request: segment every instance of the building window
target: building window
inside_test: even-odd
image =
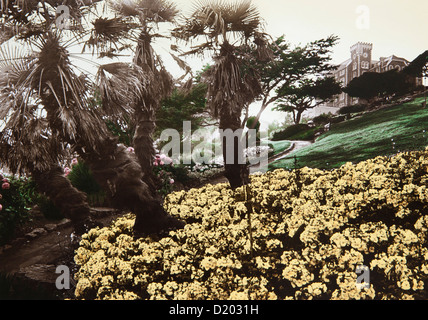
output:
[[[389,67],[389,71],[390,70],[394,69],[394,66],[390,65]]]
[[[353,74],[353,78],[354,78],[358,75],[357,74],[354,70]]]
[[[339,74],[339,76],[341,76],[345,75],[345,70],[341,70]]]
[[[369,62],[365,61],[364,60],[361,64],[362,68],[364,69],[368,69],[369,67]]]
[[[357,64],[355,61],[353,64],[353,70],[356,70],[357,68]]]

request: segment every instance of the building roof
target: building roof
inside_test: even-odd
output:
[[[344,68],[350,65],[352,61],[352,59],[349,59],[343,62],[339,65],[338,64],[338,68],[337,70]]]

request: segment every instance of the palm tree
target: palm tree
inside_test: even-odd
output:
[[[224,130],[230,129],[234,131],[244,128],[241,119],[242,111],[249,106],[261,92],[261,87],[257,71],[249,66],[245,67],[244,62],[250,53],[250,48],[255,49],[260,60],[270,59],[265,33],[260,32],[261,22],[258,10],[248,0],[234,3],[227,3],[223,1],[198,1],[195,5],[194,13],[185,19],[182,25],[175,29],[173,35],[187,42],[197,39],[205,40],[185,54],[203,54],[207,51],[214,51],[214,65],[205,73],[204,78],[208,86],[207,99],[207,105],[213,117],[219,119],[219,129]],[[238,160],[241,156],[243,151],[238,146],[236,138],[233,149],[233,163],[227,163],[228,154],[232,149],[228,149],[227,142],[223,139],[223,155],[225,166],[225,175],[233,189],[248,183],[249,179],[249,170],[246,164],[240,164]]]
[[[30,46],[28,51],[13,50],[9,44],[0,50],[1,59],[0,70],[4,70],[0,77],[0,117],[3,121],[0,134],[1,160],[14,172],[27,173],[33,176],[41,191],[46,193],[61,210],[73,221],[78,232],[83,232],[90,226],[89,209],[85,195],[73,187],[70,182],[63,174],[58,164],[69,147],[80,155],[93,171],[95,179],[108,193],[118,207],[131,209],[137,215],[134,229],[136,236],[154,233],[167,229],[181,227],[182,223],[166,214],[158,200],[154,197],[149,187],[143,180],[143,171],[136,158],[113,138],[102,117],[102,111],[90,102],[91,82],[83,75],[78,75],[70,61],[70,54],[67,50],[67,40],[63,39],[64,32],[55,28],[47,10],[41,11],[37,3],[27,13],[40,14],[42,22],[30,22],[20,28],[18,35]]]
[[[122,41],[126,40],[132,43],[136,43],[134,50],[134,58],[131,64],[115,63],[103,66],[98,77],[104,106],[109,114],[119,117],[124,115],[129,116],[134,120],[135,130],[133,144],[136,154],[145,176],[145,180],[154,191],[158,183],[156,178],[153,174],[152,166],[155,158],[153,135],[155,130],[156,112],[160,107],[162,100],[171,94],[174,87],[174,82],[172,77],[165,69],[160,58],[155,52],[152,46],[153,40],[158,37],[167,37],[157,32],[161,23],[172,23],[178,11],[172,3],[164,0],[135,0],[133,1],[109,1],[110,7],[116,14],[115,18],[101,18],[95,21],[91,39],[89,40],[88,45],[96,47],[101,55],[107,55],[118,50],[115,41],[120,36]],[[131,47],[126,45],[121,47],[128,49]],[[120,114],[116,113],[120,109]]]

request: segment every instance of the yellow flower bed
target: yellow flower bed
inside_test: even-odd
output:
[[[233,191],[224,184],[177,192],[166,197],[165,208],[168,212],[186,221],[187,225],[182,230],[170,232],[169,236],[158,241],[148,238],[132,239],[134,216],[130,214],[118,219],[109,227],[93,229],[83,237],[74,259],[80,267],[77,277],[76,298],[81,299],[404,299],[427,299],[428,271],[428,149],[424,152],[402,153],[390,158],[380,157],[353,165],[349,163],[336,170],[328,171],[305,168],[292,171],[278,170],[253,177],[247,202],[243,188]],[[370,269],[370,288],[357,287],[356,267],[364,264]],[[251,211],[251,233],[249,226],[247,211]]]

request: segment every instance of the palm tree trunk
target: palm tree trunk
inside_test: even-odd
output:
[[[88,164],[96,180],[107,193],[111,199],[113,204],[122,209],[128,209],[136,215],[136,219],[134,227],[134,234],[136,237],[154,234],[159,234],[165,231],[184,227],[183,222],[167,214],[163,208],[161,202],[154,194],[149,185],[143,181],[144,175],[141,167],[138,162],[137,158],[127,151],[125,146],[118,144],[115,138],[107,138],[102,142],[98,152],[87,152],[82,155],[83,160]]]
[[[69,179],[65,177],[62,168],[58,165],[53,165],[46,171],[33,170],[32,176],[36,183],[40,192],[45,194],[64,215],[65,217],[70,219],[77,233],[82,234],[88,230],[93,224],[90,218],[90,207],[87,201],[86,195],[73,187]]]
[[[144,175],[144,180],[151,190],[155,191],[161,186],[158,178],[153,174],[153,164],[156,154],[154,147],[153,135],[155,128],[154,116],[153,111],[144,111],[140,110],[135,113],[136,117],[136,128],[133,140],[134,149],[139,163]]]
[[[242,186],[250,183],[249,174],[249,169],[247,164],[240,164],[239,161],[240,153],[244,152],[239,147],[238,138],[234,139],[233,149],[227,146],[226,137],[222,137],[222,144],[223,156],[225,168],[225,176],[228,180],[232,189],[235,189]],[[220,120],[220,124],[219,128],[222,130],[230,129],[234,132],[239,129],[241,129],[241,122],[239,117],[232,117],[229,115],[221,115]],[[233,153],[233,163],[228,163],[227,159],[231,150]]]

